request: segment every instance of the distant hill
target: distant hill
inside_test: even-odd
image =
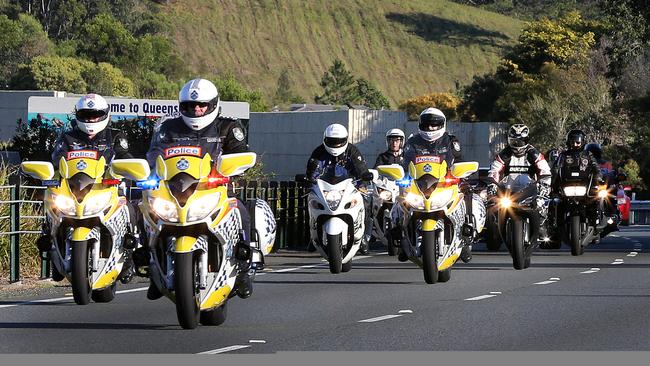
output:
[[[268,97],[273,95],[277,86],[277,80],[284,68],[288,69],[294,91],[308,101],[313,101],[313,95],[322,92],[318,84],[323,73],[332,63],[335,58],[340,58],[355,75],[370,80],[388,97],[394,107],[403,99],[435,91],[453,91],[456,83],[465,84],[475,75],[493,70],[496,66],[503,48],[514,43],[523,25],[520,20],[449,1],[437,0],[247,0],[222,1],[216,0],[179,0],[169,2],[164,9],[171,25],[171,39],[192,69],[200,74],[231,72],[247,87],[260,89]]]

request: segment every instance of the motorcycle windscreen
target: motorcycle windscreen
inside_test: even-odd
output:
[[[316,171],[320,173],[316,175],[316,179],[320,179],[332,185],[335,185],[340,183],[347,179],[352,178],[350,173],[346,167],[336,164],[325,162],[320,162]]]
[[[446,176],[449,168],[445,160],[437,156],[417,156],[414,162],[410,162],[410,172],[412,178],[417,179],[425,175],[430,175],[439,180]]]
[[[73,196],[77,199],[77,202],[82,202],[85,197],[91,190],[96,181],[96,179],[84,173],[80,172],[69,178],[68,177],[67,183]]]
[[[75,157],[79,155],[68,153],[68,155],[72,159],[61,158],[59,162],[59,171],[61,178],[68,179],[79,173],[85,174],[92,178],[101,180],[105,172],[106,164],[103,156],[100,157],[98,152],[94,151],[90,151],[82,157]],[[90,154],[90,152],[94,153],[96,154]]]
[[[500,184],[503,188],[516,192],[520,191],[524,189],[530,185],[535,183],[535,180],[527,174],[511,174],[503,178]]]

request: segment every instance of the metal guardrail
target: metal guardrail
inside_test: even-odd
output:
[[[270,206],[274,214],[277,224],[274,250],[287,248],[294,249],[305,249],[309,239],[309,220],[307,208],[307,195],[309,188],[292,181],[249,181],[234,187],[235,194],[243,201],[259,198],[266,201]],[[21,186],[20,177],[16,175],[9,178],[9,185],[0,186],[0,190],[5,189],[11,190],[10,200],[0,201],[0,205],[7,204],[11,206],[9,215],[0,216],[0,220],[11,220],[10,231],[0,232],[0,235],[10,235],[10,282],[20,281],[20,240],[22,234],[40,234],[41,230],[21,230],[21,219],[44,219],[45,216],[28,215],[20,216],[20,205],[26,203],[42,205],[42,201],[34,200],[21,200],[21,189],[28,189],[43,190],[47,187],[37,186]],[[41,252],[41,278],[47,278],[50,274],[50,263],[47,257]],[[32,242],[26,245],[34,245]]]
[[[630,224],[643,225],[650,225],[650,201],[642,201],[632,200],[630,208],[630,216],[629,220]]]

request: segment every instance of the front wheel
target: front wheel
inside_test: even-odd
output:
[[[80,242],[72,242],[71,244],[72,248],[71,281],[73,296],[75,303],[79,305],[87,305],[90,301],[91,296],[90,271],[90,257],[89,253],[90,247],[88,241],[84,241]]]
[[[422,234],[422,263],[425,282],[428,284],[433,284],[437,282],[439,277],[439,271],[437,265],[437,254],[436,256],[437,248],[435,231],[424,231]]]
[[[92,294],[91,297],[94,302],[101,303],[106,303],[111,301],[115,298],[117,283],[115,282],[110,286],[100,290],[92,290]]]
[[[502,244],[500,235],[498,225],[495,221],[493,215],[489,215],[488,220],[489,222],[485,230],[487,231],[486,236],[486,246],[488,251],[498,251]]]
[[[176,309],[178,321],[182,328],[187,329],[193,329],[197,327],[199,318],[200,311],[198,282],[196,278],[198,263],[198,259],[191,253],[174,253],[174,285]]]
[[[225,322],[227,314],[227,302],[217,308],[212,310],[205,311],[201,311],[200,316],[200,323],[207,326],[217,326],[222,324]]]
[[[580,216],[571,216],[570,225],[570,235],[571,255],[575,256],[583,255],[584,249],[581,244],[581,227]]]
[[[342,270],[342,262],[341,243],[341,239],[340,235],[331,235],[327,234],[327,243],[329,262],[330,272],[334,274],[339,274]]]
[[[513,267],[517,270],[521,270],[526,268],[525,248],[524,237],[525,237],[523,221],[521,217],[514,217],[510,218],[510,222],[511,228],[510,232],[511,248],[511,254],[513,261]]]

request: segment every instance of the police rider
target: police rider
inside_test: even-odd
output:
[[[356,180],[369,181],[372,179],[372,175],[368,170],[366,163],[363,157],[356,146],[348,142],[348,131],[343,125],[336,123],[328,126],[325,130],[323,136],[323,143],[316,148],[312,153],[307,163],[306,176],[308,180],[315,181],[319,176],[331,174],[336,175],[337,168],[342,170],[346,174],[352,177]],[[368,254],[368,243],[372,229],[372,218],[367,195],[364,195],[365,215],[365,231],[360,250],[361,254]]]
[[[100,95],[91,93],[83,96],[78,100],[75,106],[75,118],[71,123],[72,128],[61,133],[57,140],[51,157],[53,164],[57,168],[61,157],[66,158],[68,152],[79,150],[91,150],[96,151],[105,158],[107,164],[111,162],[113,158],[119,159],[134,158],[129,151],[129,144],[125,135],[117,129],[107,128],[111,120],[107,101]],[[133,246],[137,245],[135,241],[138,233],[135,208],[129,203],[128,208],[131,220],[127,238],[131,248],[125,248],[125,264],[119,278],[122,283],[130,282],[134,274],[131,257]],[[56,273],[53,267],[53,276],[54,280],[63,278],[62,274]],[[49,234],[44,236],[42,240],[47,244],[50,240]]]
[[[434,155],[445,159],[449,168],[456,162],[462,162],[462,149],[459,140],[453,135],[449,134],[446,130],[446,118],[443,112],[436,108],[430,107],[422,111],[419,117],[418,131],[418,135],[411,135],[407,141],[404,148],[404,167],[407,172],[409,162],[415,163],[417,156],[426,155]],[[462,185],[467,211],[465,222],[463,229],[463,235],[471,238],[475,236],[475,229],[473,228],[472,209],[472,193],[466,190],[466,186]],[[471,244],[467,243],[463,248],[460,257],[461,260],[466,263],[470,261],[472,257],[471,252]],[[398,260],[403,261],[408,260],[406,253],[401,249],[398,255]],[[401,237],[401,228],[396,228],[397,237]]]
[[[403,150],[405,139],[405,133],[400,129],[394,128],[387,131],[386,136],[386,140],[387,150],[378,155],[374,166],[375,170],[379,165],[387,165],[396,164],[403,165],[404,159]]]
[[[508,145],[502,151],[498,153],[491,165],[488,175],[489,182],[488,189],[488,195],[492,197],[496,196],[498,189],[498,184],[503,180],[509,177],[514,178],[523,174],[527,175],[532,179],[537,181],[537,195],[543,198],[549,198],[551,190],[551,169],[543,154],[538,151],[529,141],[530,130],[525,124],[513,124],[508,131]],[[547,237],[546,227],[547,209],[547,205],[537,208],[540,215],[540,223],[539,236],[543,239]]]
[[[215,163],[218,155],[225,154],[248,152],[248,147],[244,128],[238,119],[224,117],[220,115],[221,109],[219,92],[214,84],[209,80],[197,78],[189,81],[183,86],[179,93],[179,114],[162,118],[156,125],[147,157],[149,164],[153,167],[158,156],[163,156],[166,149],[170,147],[181,146],[200,146],[203,154],[209,153]],[[249,275],[252,257],[250,247],[250,217],[245,205],[238,199],[237,204],[241,217],[243,230],[242,239],[235,250],[236,256],[240,265],[240,270],[235,283],[235,293],[242,298],[248,298],[252,293],[252,281]],[[147,295],[149,299],[154,300],[163,296],[151,281]]]

